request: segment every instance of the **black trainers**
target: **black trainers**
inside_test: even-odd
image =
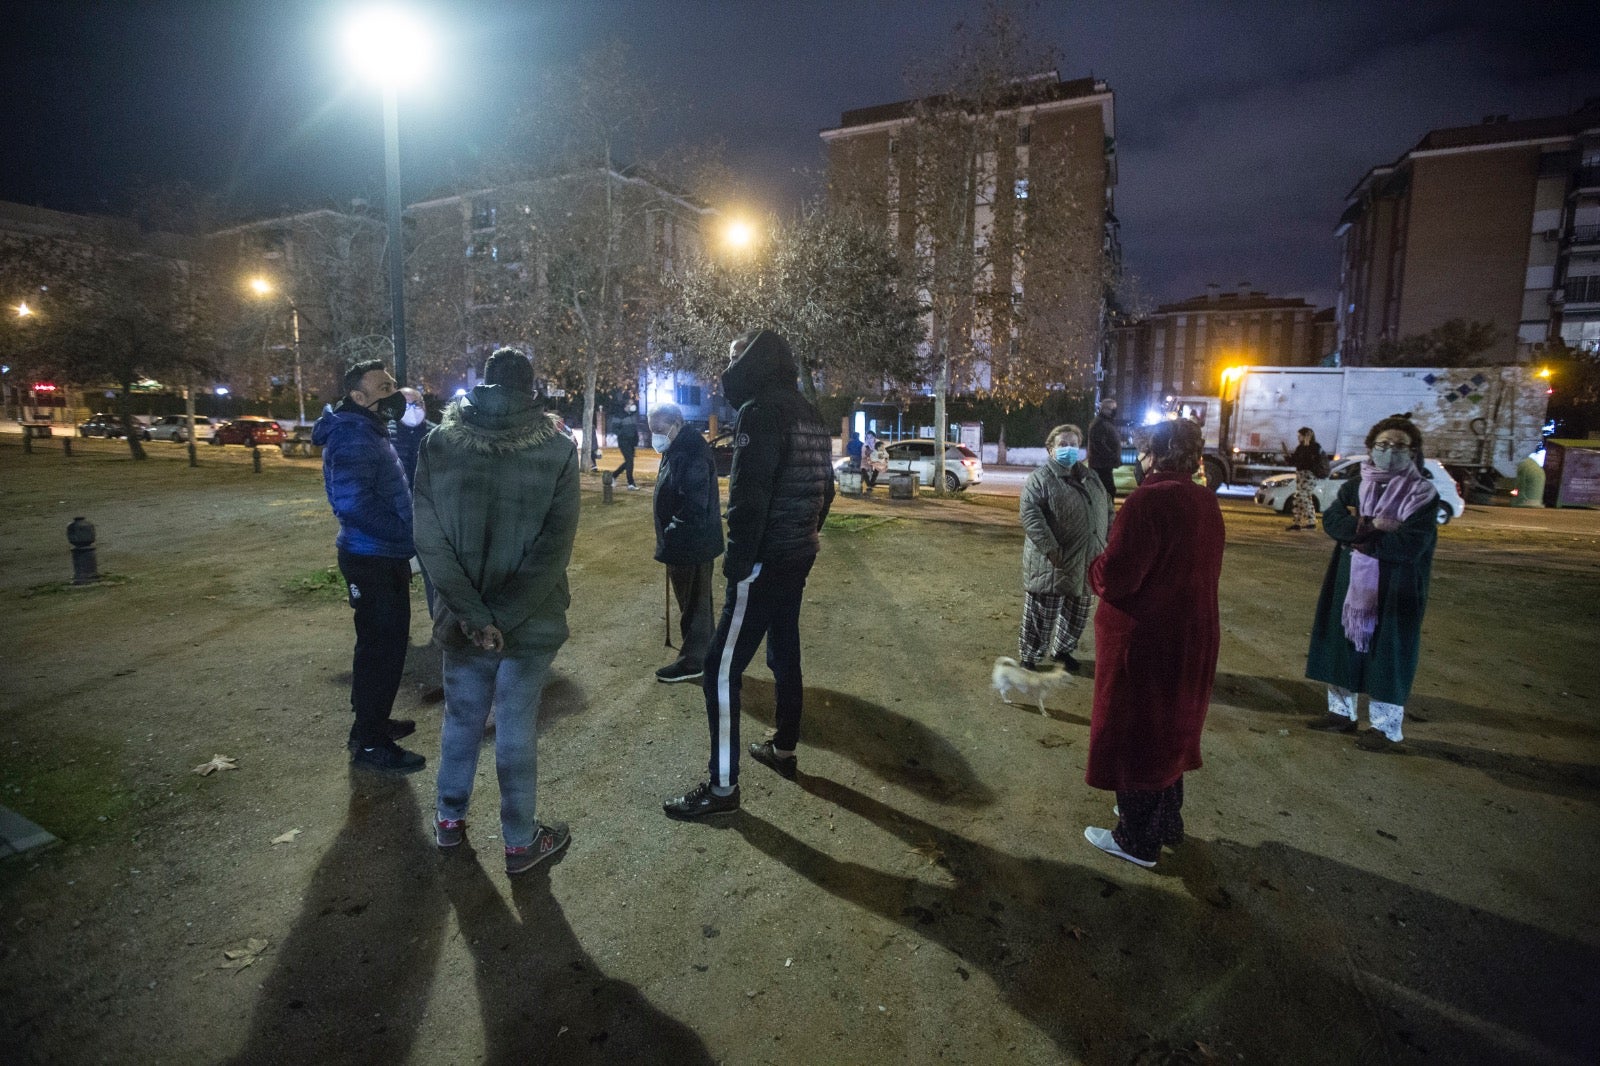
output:
[[[749,745],[749,753],[752,758],[774,770],[781,776],[789,780],[794,780],[797,772],[797,755],[780,756],[770,740],[757,744],[753,743]]]
[[[1331,712],[1325,712],[1323,716],[1308,724],[1307,728],[1314,731],[1340,733],[1353,733],[1358,729],[1356,720]]]
[[[684,795],[663,801],[663,811],[670,817],[683,820],[690,820],[709,815],[737,811],[740,806],[740,793],[737,784],[729,796],[717,796],[708,781],[701,783]]]
[[[414,720],[398,719],[389,719],[385,722],[388,738],[393,742],[410,735],[415,732],[416,724]],[[347,742],[347,750],[354,753],[357,745],[355,737],[352,735]]]
[[[1409,754],[1411,750],[1399,742],[1394,741],[1377,729],[1368,729],[1361,732],[1356,739],[1355,746],[1365,751],[1370,752],[1403,755]]]
[[[526,847],[505,847],[505,866],[508,876],[526,872],[564,849],[570,841],[570,830],[566,823],[557,822],[552,824],[540,823],[532,844]]]
[[[409,774],[422,769],[426,762],[425,757],[400,747],[391,740],[372,747],[360,747],[351,755],[351,764],[364,769],[391,774]]]
[[[658,681],[664,683],[676,683],[696,680],[703,677],[703,668],[680,660],[655,671],[655,676]]]
[[[1056,657],[1054,661],[1058,663],[1070,674],[1078,674],[1081,669],[1081,663],[1069,653],[1063,653]]]

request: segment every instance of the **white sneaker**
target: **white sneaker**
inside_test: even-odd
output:
[[[1154,860],[1149,861],[1140,859],[1122,850],[1115,842],[1112,830],[1095,827],[1087,827],[1084,832],[1085,838],[1094,846],[1106,853],[1125,860],[1145,868],[1153,868],[1156,864]]]
[[[635,484],[628,484],[626,487],[627,491],[639,491],[639,487]]]

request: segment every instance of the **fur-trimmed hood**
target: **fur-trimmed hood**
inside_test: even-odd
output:
[[[478,385],[469,394],[454,401],[445,408],[437,433],[451,445],[482,454],[503,454],[531,449],[559,435],[557,415],[547,412],[537,398],[526,393],[511,392],[499,385]]]

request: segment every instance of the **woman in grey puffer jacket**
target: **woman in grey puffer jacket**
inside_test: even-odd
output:
[[[1025,536],[1023,555],[1024,610],[1019,638],[1019,662],[1028,669],[1039,669],[1046,655],[1075,674],[1081,666],[1072,654],[1091,615],[1093,598],[1086,581],[1088,565],[1106,546],[1109,503],[1104,485],[1085,463],[1081,432],[1076,425],[1064,424],[1052,429],[1046,440],[1047,463],[1030,475],[1021,493],[1020,514]]]

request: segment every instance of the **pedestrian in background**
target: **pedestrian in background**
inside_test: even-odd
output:
[[[567,846],[567,825],[537,820],[537,723],[541,692],[556,654],[567,638],[568,566],[579,517],[579,463],[574,445],[538,400],[531,361],[515,348],[493,352],[484,368],[483,383],[445,409],[441,425],[422,445],[416,484],[416,539],[421,561],[436,581],[438,596],[433,638],[442,646],[445,699],[435,823],[436,843],[450,849],[463,841],[486,719],[495,712],[495,764],[500,793],[500,826],[507,874],[523,873]]]
[[[638,491],[634,478],[634,464],[639,432],[636,415],[637,407],[635,403],[629,403],[615,425],[618,448],[622,455],[622,462],[612,473],[613,478],[625,474],[628,491]]]
[[[888,455],[886,446],[869,433],[867,438],[863,443],[863,465],[865,488],[869,492],[875,488],[880,475],[888,470]]]
[[[1105,549],[1110,504],[1100,479],[1087,467],[1079,427],[1068,423],[1052,429],[1046,439],[1046,463],[1031,473],[1021,492],[1020,513],[1024,531],[1023,560],[1024,609],[1019,638],[1019,664],[1035,671],[1048,658],[1076,674],[1081,667],[1074,655],[1094,604],[1087,582],[1088,564]]]
[[[1096,848],[1144,867],[1154,866],[1163,846],[1182,843],[1183,774],[1201,767],[1200,741],[1213,685],[1220,642],[1218,592],[1225,531],[1215,494],[1192,480],[1202,458],[1203,436],[1199,426],[1185,418],[1159,424],[1152,433],[1153,469],[1117,512],[1105,552],[1090,565],[1090,583],[1101,599],[1095,618],[1097,662],[1086,781],[1092,787],[1116,792],[1118,823],[1113,829],[1087,827],[1084,835]]]
[[[1419,661],[1421,625],[1427,602],[1437,531],[1438,492],[1424,475],[1423,437],[1418,427],[1408,418],[1396,416],[1378,421],[1365,437],[1369,457],[1361,463],[1360,478],[1346,481],[1323,514],[1323,530],[1336,542],[1319,596],[1306,666],[1306,677],[1328,684],[1328,712],[1309,727],[1321,731],[1348,733],[1357,731],[1357,695],[1367,693],[1370,729],[1359,734],[1356,745],[1368,751],[1406,753],[1402,746],[1404,709]]]
[[[391,718],[409,646],[411,557],[414,553],[411,492],[401,461],[389,436],[389,423],[404,415],[406,401],[381,359],[354,363],[343,376],[344,398],[324,412],[313,427],[312,442],[321,448],[325,492],[340,526],[336,541],[339,568],[345,580],[356,632],[351,672],[351,706],[356,718],[346,742],[355,766],[387,773],[411,773],[426,765],[424,756],[399,747],[394,741],[415,731],[415,721]]]
[[[1296,471],[1295,489],[1293,499],[1294,523],[1287,527],[1288,531],[1316,529],[1316,515],[1315,484],[1317,479],[1327,476],[1329,466],[1326,454],[1316,440],[1314,432],[1310,427],[1301,427],[1298,431],[1298,444],[1288,458]]]
[[[424,396],[418,389],[403,385],[399,390],[406,400],[406,407],[401,417],[389,424],[390,434],[403,467],[408,487],[414,488],[415,472],[422,439],[437,426],[427,419]],[[417,569],[423,578],[425,597],[430,619],[433,615],[434,591],[430,578],[418,560]]]
[[[1114,469],[1121,464],[1121,438],[1115,422],[1118,405],[1114,399],[1107,398],[1102,400],[1088,430],[1088,445],[1087,464],[1099,478],[1106,493],[1108,506],[1112,506],[1116,497]]]
[[[738,408],[727,512],[727,548],[723,568],[728,584],[723,608],[707,659],[703,686],[711,743],[708,778],[683,795],[666,800],[662,807],[669,817],[689,819],[738,809],[740,693],[743,673],[764,637],[767,643],[767,664],[773,675],[776,733],[770,741],[750,745],[749,755],[788,778],[795,776],[803,694],[799,621],[804,587],[820,546],[819,533],[834,496],[830,437],[818,414],[798,389],[798,369],[787,341],[771,330],[749,331],[730,345],[730,365],[722,376],[723,395]]]
[[[852,471],[860,472],[862,468],[862,462],[864,451],[864,444],[858,433],[851,432],[845,448],[846,455],[850,461],[849,467]]]
[[[712,597],[713,563],[724,549],[718,478],[712,448],[700,433],[687,429],[679,406],[665,403],[651,411],[648,422],[654,447],[661,457],[653,498],[656,545],[654,558],[664,566],[680,612],[681,645],[678,660],[654,672],[658,682],[675,683],[702,678],[713,629]]]

